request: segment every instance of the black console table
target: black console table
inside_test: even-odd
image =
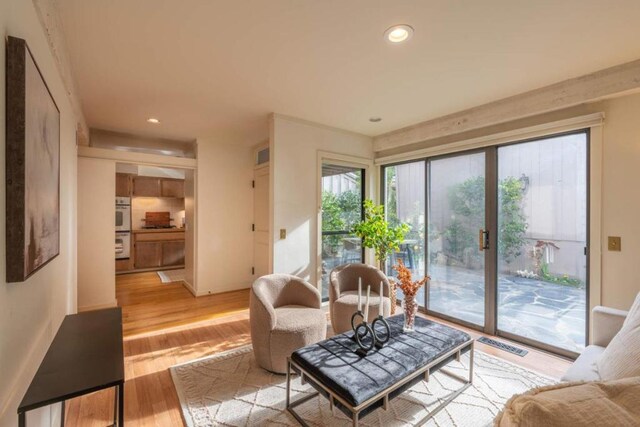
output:
[[[114,426],[124,426],[124,370],[122,320],[122,312],[120,308],[110,308],[66,316],[18,408],[19,427],[26,427],[26,412],[38,408],[60,402],[62,403],[61,423],[64,427],[65,407],[65,400],[104,389],[114,387],[116,395],[114,407]]]

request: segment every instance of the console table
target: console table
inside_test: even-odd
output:
[[[407,333],[402,332],[403,314],[387,318],[390,328],[390,340],[380,349],[374,349],[363,357],[356,354],[357,345],[352,338],[353,332],[347,332],[295,351],[288,360],[287,374],[286,407],[301,425],[308,426],[295,410],[295,407],[321,394],[328,399],[331,409],[337,408],[352,419],[353,426],[358,426],[360,418],[380,407],[387,409],[390,400],[420,381],[429,379],[429,375],[466,352],[470,352],[469,377],[465,379],[442,368],[442,372],[462,382],[463,386],[430,412],[418,425],[422,425],[467,388],[473,381],[473,339],[465,332],[416,316],[415,332]],[[316,388],[316,392],[291,402],[291,373],[300,373],[302,381]]]
[[[65,317],[18,408],[19,427],[26,427],[26,412],[45,406],[62,402],[61,419],[61,426],[64,426],[65,408],[65,400],[111,387],[115,387],[114,426],[124,426],[124,370],[122,320],[121,308],[111,308],[70,315]]]

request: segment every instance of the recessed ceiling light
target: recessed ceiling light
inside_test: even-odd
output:
[[[160,123],[159,119],[151,117],[151,118],[146,119],[148,120],[146,121],[153,124],[158,124]]]
[[[383,119],[379,117],[370,117],[369,120],[371,122],[376,123],[381,121]]]
[[[389,28],[384,32],[384,38],[389,42],[394,44],[404,42],[408,40],[413,36],[414,30],[411,26],[404,24],[400,25],[396,25]]]

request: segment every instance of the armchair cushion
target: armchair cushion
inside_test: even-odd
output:
[[[601,379],[598,371],[597,362],[606,348],[594,345],[592,345],[585,348],[585,349],[562,377],[562,381],[570,382],[583,381],[597,381]]]
[[[620,331],[616,334],[599,359],[597,364],[599,373],[603,380],[612,380],[640,376],[640,294],[638,294]]]

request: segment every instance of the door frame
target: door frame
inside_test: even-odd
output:
[[[374,167],[373,160],[365,158],[318,150],[317,154],[316,193],[316,234],[315,232],[316,264],[314,282],[318,290],[322,293],[322,166],[326,163],[334,164],[340,166],[351,167],[364,170],[364,179],[362,180],[363,190],[362,192],[364,199],[370,199],[375,200],[375,179],[373,171]],[[372,265],[375,261],[372,250],[365,248],[363,262]]]
[[[485,152],[485,182],[487,194],[496,194],[491,198],[497,205],[498,195],[498,184],[497,180],[498,166],[497,152],[500,147],[547,139],[565,135],[585,133],[587,141],[586,178],[587,193],[586,256],[586,283],[585,346],[591,342],[591,314],[593,307],[599,305],[601,300],[601,250],[602,240],[601,229],[602,205],[602,128],[603,114],[599,113],[544,125],[542,130],[528,128],[513,132],[503,137],[496,136],[458,142],[451,146],[450,151],[443,151],[443,147],[435,147],[431,150],[423,150],[413,157],[406,155],[400,160],[379,160],[375,163],[379,168],[380,203],[385,203],[385,188],[384,184],[385,168],[420,161],[425,162],[425,223],[428,223],[429,194],[429,160],[450,157],[477,152]],[[489,234],[489,244],[496,249],[485,252],[485,327],[429,310],[426,303],[429,295],[429,283],[427,283],[424,305],[419,309],[424,313],[489,334],[498,336],[568,358],[575,359],[579,354],[537,341],[498,330],[497,321],[497,228],[498,207],[485,202],[485,226],[494,232]],[[425,271],[428,275],[428,238],[425,232]]]

